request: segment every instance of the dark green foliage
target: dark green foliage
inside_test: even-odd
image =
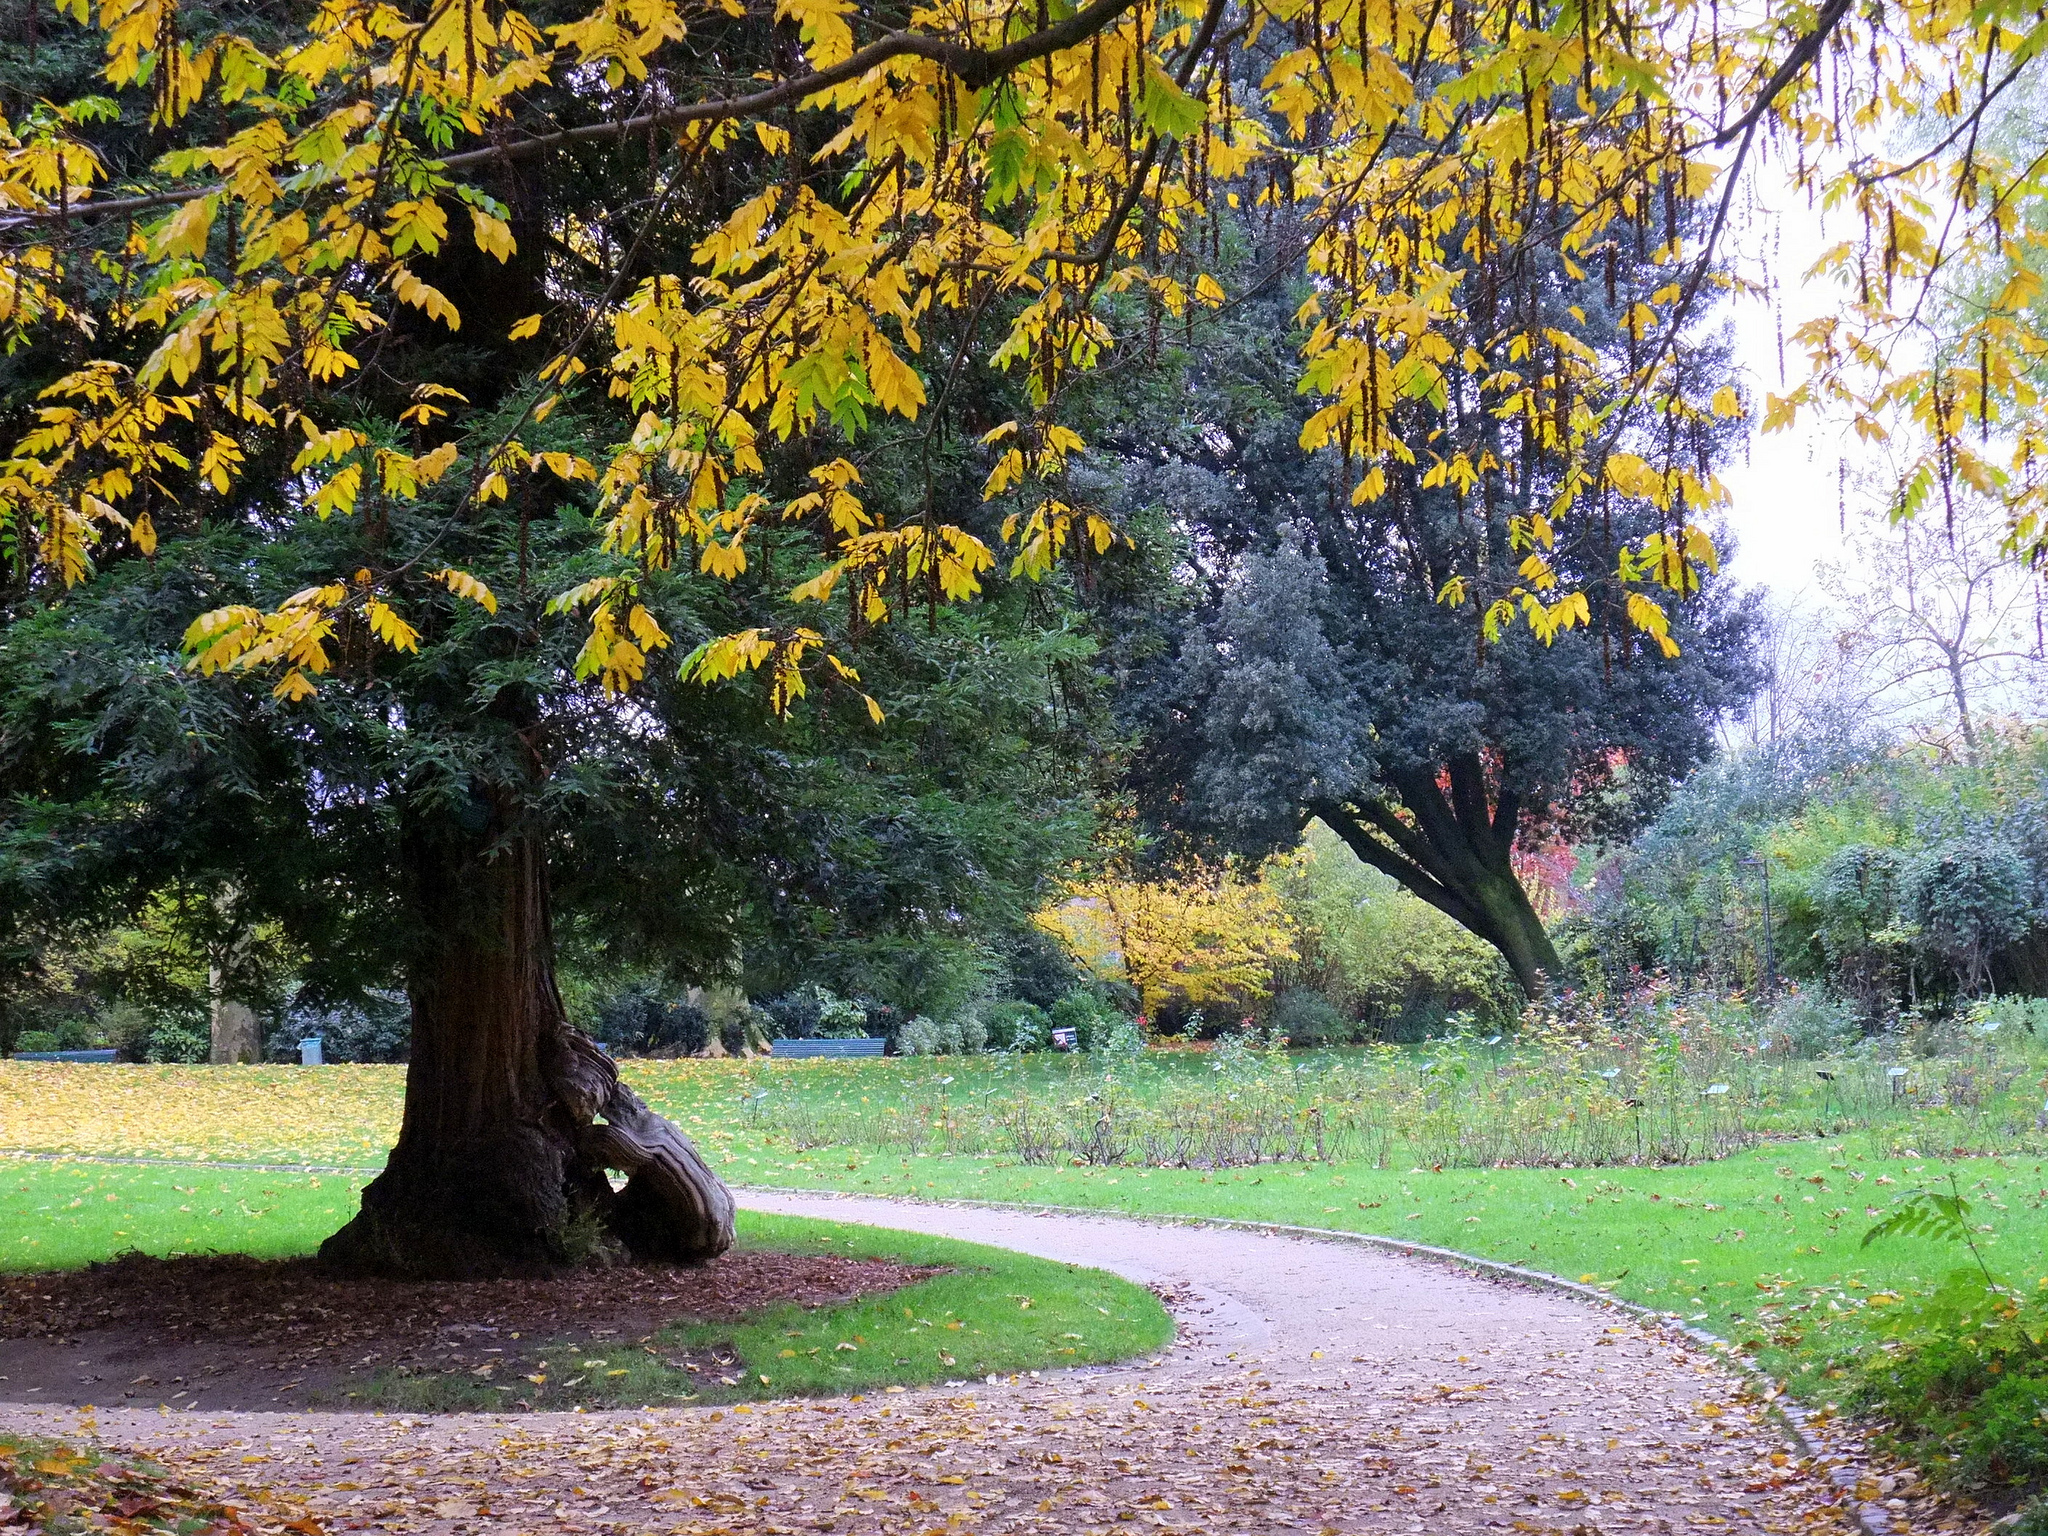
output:
[[[1900,968],[1909,936],[1896,927],[1901,859],[1895,848],[1858,842],[1835,851],[1821,867],[1811,887],[1815,919],[1815,935],[1833,971],[1832,981],[1860,1004],[1866,1017],[1876,1017],[1898,992]]]
[[[1750,603],[1720,581],[1681,601],[1663,593],[1681,655],[1666,660],[1622,616],[1630,589],[1615,576],[1615,549],[1664,527],[1663,513],[1617,496],[1563,525],[1551,559],[1563,584],[1586,593],[1594,622],[1547,645],[1520,626],[1483,641],[1479,609],[1518,580],[1507,520],[1549,504],[1556,465],[1547,459],[1518,475],[1489,475],[1470,492],[1422,484],[1421,468],[1391,467],[1384,494],[1355,506],[1348,492],[1360,469],[1334,451],[1305,457],[1295,445],[1313,401],[1290,390],[1282,357],[1296,340],[1292,318],[1301,290],[1271,282],[1193,360],[1187,403],[1170,430],[1134,431],[1117,492],[1128,505],[1164,509],[1184,538],[1181,609],[1132,627],[1155,642],[1129,663],[1128,715],[1146,741],[1132,772],[1144,809],[1177,831],[1254,856],[1292,845],[1312,815],[1326,821],[1364,859],[1502,951],[1525,990],[1541,991],[1560,965],[1513,869],[1512,853],[1532,839],[1619,831],[1712,749],[1716,720],[1745,701],[1752,683]],[[1447,404],[1405,403],[1399,426],[1407,442],[1512,460],[1499,422],[1452,369]],[[1584,308],[1598,344],[1625,347],[1603,283],[1571,280],[1551,254],[1531,254],[1545,269],[1541,303]],[[1682,390],[1699,393],[1725,374],[1714,348],[1686,345],[1679,366]],[[1681,453],[1707,470],[1729,447],[1729,435],[1702,415]],[[1615,448],[1663,434],[1665,417],[1638,402],[1639,418],[1613,423]],[[1454,576],[1481,597],[1459,608],[1439,599]]]
[[[1712,762],[1677,791],[1652,825],[1609,862],[1586,921],[1587,948],[1600,985],[1626,985],[1628,977],[1662,970],[1681,982],[1755,989],[1763,981],[1763,861],[1768,860],[1772,887],[1771,951],[1780,978],[1825,985],[1853,1003],[1866,1027],[1876,1027],[1906,1011],[1940,1008],[1989,988],[2048,996],[2048,737],[2022,729],[1984,740],[1978,764],[1947,761],[1930,750],[1849,730],[1821,730]]]
[[[1845,955],[1870,945],[1874,935],[1889,925],[1897,908],[1900,859],[1895,849],[1858,842],[1835,851],[1822,866],[1814,886],[1819,935],[1832,954]]]
[[[703,1050],[711,1037],[711,1021],[704,1010],[686,1001],[659,995],[645,984],[624,989],[598,1006],[592,1034],[617,1055],[691,1055]]]
[[[772,1024],[767,1014],[761,1009],[749,1005],[727,1011],[717,1023],[719,1042],[723,1050],[729,1055],[751,1054],[767,1048],[772,1037]]]
[[[1338,1011],[1321,992],[1296,987],[1282,992],[1274,998],[1268,1020],[1268,1029],[1286,1038],[1293,1046],[1318,1046],[1342,1043],[1354,1037],[1359,1026]]]
[[[207,1060],[209,1041],[203,1024],[197,1027],[178,1017],[162,1018],[128,1004],[105,1010],[91,1018],[73,1017],[64,1020],[55,1027],[19,1030],[8,1050],[34,1052],[116,1049],[121,1061],[163,1063],[195,1063]]]
[[[655,673],[633,701],[609,702],[570,678],[576,635],[538,613],[547,593],[589,572],[578,508],[565,505],[512,542],[445,549],[501,593],[497,619],[426,594],[414,616],[438,643],[423,657],[352,657],[360,675],[301,706],[282,706],[249,681],[198,678],[178,664],[178,638],[194,614],[226,600],[273,601],[329,566],[369,559],[359,527],[308,523],[299,542],[258,544],[230,528],[167,542],[154,564],[124,563],[53,608],[26,603],[0,615],[0,953],[10,1014],[33,992],[44,934],[54,925],[128,923],[163,889],[239,890],[242,912],[287,939],[300,980],[337,999],[398,981],[421,955],[408,904],[404,828],[452,822],[510,803],[547,831],[561,931],[601,935],[606,966],[662,969],[684,983],[733,976],[752,954],[794,971],[823,964],[902,1010],[975,991],[980,934],[1023,930],[1047,872],[1083,849],[1092,822],[1086,773],[1069,765],[1075,744],[1041,728],[1039,703],[1048,667],[1087,663],[1084,639],[1033,619],[1023,595],[877,637],[859,652],[867,685],[891,712],[879,729],[832,700],[787,726],[768,718],[755,689],[704,690]],[[772,596],[681,575],[648,583],[678,644],[739,622]],[[519,714],[544,701],[550,773],[527,784]],[[383,536],[434,539],[443,520],[425,514]],[[514,715],[467,705],[476,689],[501,700]]]
[[[1985,981],[1993,955],[2020,939],[2042,914],[2042,896],[2025,861],[2013,850],[1991,836],[1982,835],[1923,850],[1906,863],[1899,876],[1900,914],[1918,928],[1926,946],[1953,967],[1966,989],[1975,992]]]
[[[847,1000],[812,982],[768,1001],[762,1007],[777,1037],[796,1039],[821,1038],[859,1038],[868,1035],[868,1007],[860,1002]]]
[[[1045,1010],[1028,1001],[1011,1000],[988,1005],[981,1012],[989,1049],[1025,1051],[1046,1049],[1048,1045],[1051,1022]]]
[[[822,1009],[820,993],[813,987],[805,987],[768,1000],[761,1005],[773,1024],[777,1038],[806,1039],[817,1036]]]
[[[151,1031],[145,1042],[144,1059],[152,1063],[181,1064],[204,1063],[208,1057],[209,1042],[206,1034],[171,1024],[163,1024]]]
[[[596,548],[588,491],[535,474],[488,512],[456,505],[472,458],[434,495],[323,521],[309,514],[288,461],[300,444],[295,426],[278,442],[250,433],[252,461],[231,502],[211,495],[154,509],[162,543],[153,562],[111,552],[95,580],[69,594],[25,589],[14,566],[0,571],[0,1039],[37,1022],[48,975],[38,956],[56,929],[124,923],[165,887],[209,897],[232,884],[248,918],[274,924],[296,953],[294,977],[343,1000],[431,969],[437,952],[410,849],[534,838],[544,847],[557,937],[592,976],[658,975],[664,986],[743,981],[754,994],[779,994],[814,974],[905,1011],[974,996],[980,953],[1014,947],[1042,974],[1027,926],[1051,872],[1084,851],[1093,827],[1093,754],[1107,727],[1092,639],[1063,578],[1041,586],[992,576],[984,603],[927,610],[895,592],[899,622],[850,633],[841,606],[793,615],[784,597],[816,550],[789,533],[766,531],[744,578],[727,584],[694,569],[647,573]],[[381,335],[338,420],[384,443],[421,447],[396,418],[423,379],[464,391],[443,432],[474,456],[504,436],[548,347],[499,344],[512,319],[565,303],[596,312],[611,278],[587,253],[642,249],[649,265],[680,263],[753,176],[784,176],[783,161],[721,161],[714,184],[679,189],[664,220],[645,230],[648,162],[638,143],[564,156],[545,173],[508,169],[493,191],[507,202],[520,249],[501,267],[455,240],[419,270],[463,311],[459,336],[410,315]],[[919,367],[948,386],[912,432],[849,443],[828,429],[773,446],[757,489],[774,500],[805,489],[809,468],[844,451],[859,457],[867,506],[893,522],[928,511],[998,542],[1004,507],[981,504],[987,424],[1027,413],[1021,380],[955,357],[988,349],[957,317],[931,321]],[[231,601],[262,605],[361,568],[398,575],[393,598],[423,639],[410,656],[373,647],[355,619],[342,625],[319,696],[298,706],[272,701],[264,678],[200,678],[184,670],[179,638],[195,615]],[[677,682],[676,661],[709,635],[797,620],[822,626],[888,715],[875,727],[850,691],[821,677],[796,720],[772,720],[759,678],[710,690]],[[611,700],[573,674],[582,621],[545,612],[548,598],[596,575],[637,575],[643,598],[674,640],[629,700]],[[102,61],[54,21],[34,62],[0,39],[0,60],[31,99],[87,90]],[[582,412],[572,391],[550,418],[518,427],[526,448],[601,455],[617,418]],[[0,360],[0,426],[17,434],[62,356],[37,347]],[[539,86],[529,105],[565,125],[611,113],[609,92]],[[751,23],[708,33],[728,69],[764,68],[767,33]],[[443,564],[473,572],[498,596],[491,615],[422,578]],[[139,172],[166,144],[138,124],[113,174]]]
[[[1002,969],[1005,994],[1045,1010],[1083,979],[1073,958],[1059,941],[1033,922],[991,937],[991,949]]]
[[[864,1012],[863,1034],[872,1037],[893,1038],[902,1025],[904,1018],[902,1011],[895,1006],[872,998],[862,997],[855,1000]]]
[[[1075,989],[1058,1000],[1049,1011],[1050,1028],[1076,1030],[1077,1049],[1088,1051],[1098,1050],[1112,1031],[1126,1021],[1093,990]]]
[[[404,997],[389,993],[369,991],[354,1001],[323,1008],[303,1000],[291,1008],[266,1043],[266,1055],[271,1061],[291,1063],[300,1060],[299,1041],[317,1036],[322,1040],[323,1060],[335,1063],[400,1063],[408,1060],[411,1021]]]
[[[2048,1489],[2048,1307],[1991,1283],[1976,1268],[1954,1272],[1934,1296],[1901,1311],[1879,1351],[1855,1368],[1849,1400],[1854,1407],[1882,1414],[1890,1425],[1885,1434],[1945,1487],[2008,1500]]]

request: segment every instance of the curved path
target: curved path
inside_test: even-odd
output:
[[[0,1425],[151,1448],[256,1502],[282,1495],[331,1530],[742,1533],[832,1532],[943,1536],[1038,1532],[1624,1532],[1839,1530],[1826,1474],[1800,1466],[1768,1419],[1706,1358],[1609,1310],[1361,1247],[1241,1231],[752,1189],[742,1203],[755,1209],[934,1232],[1112,1270],[1165,1292],[1181,1330],[1170,1351],[1131,1365],[838,1401],[762,1404],[749,1409],[411,1418],[335,1414],[99,1413],[0,1405]]]

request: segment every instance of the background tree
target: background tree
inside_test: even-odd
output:
[[[1194,603],[1170,660],[1139,665],[1134,696],[1150,745],[1137,764],[1141,798],[1160,818],[1250,853],[1292,846],[1308,817],[1321,817],[1361,858],[1496,947],[1531,996],[1561,975],[1557,954],[1513,866],[1518,841],[1531,830],[1603,830],[1711,751],[1717,722],[1753,691],[1748,605],[1710,580],[1711,549],[1673,534],[1655,500],[1604,491],[1597,515],[1558,529],[1547,515],[1568,462],[1535,446],[1554,437],[1550,396],[1525,395],[1515,415],[1490,408],[1475,376],[1447,366],[1440,394],[1412,397],[1394,411],[1407,440],[1430,443],[1427,456],[1385,455],[1374,496],[1355,500],[1340,456],[1288,454],[1308,412],[1283,391],[1284,301],[1276,293],[1203,353],[1190,398],[1202,408],[1156,454],[1126,459],[1127,495],[1172,506],[1186,532]],[[1612,454],[1650,471],[1635,447],[1709,487],[1735,405],[1716,349],[1688,344],[1675,350],[1670,394],[1652,403],[1614,400]],[[1514,303],[1587,315],[1585,335],[1626,354],[1635,292],[1661,280],[1656,268],[1617,259],[1611,278],[1573,278],[1555,256]],[[1535,555],[1585,609],[1584,621],[1508,631],[1500,627]],[[1651,631],[1629,621],[1653,576],[1632,566],[1611,575],[1615,548],[1649,548],[1681,570],[1685,599]],[[1494,339],[1482,312],[1459,339],[1476,354]]]
[[[1072,883],[1038,918],[1101,978],[1128,982],[1137,992],[1141,1011],[1156,1024],[1182,1024],[1196,1010],[1230,1010],[1240,1017],[1268,995],[1275,967],[1296,957],[1293,925],[1277,894],[1263,882],[1226,867],[1194,866],[1157,879],[1106,874]]]
[[[1849,558],[1822,571],[1822,587],[1851,621],[1839,644],[1864,710],[1877,722],[1897,727],[1915,723],[1954,743],[1965,760],[1976,762],[1987,715],[2018,712],[2039,699],[2041,595],[2035,574],[2008,550],[2003,513],[1978,495],[1960,492],[1954,497],[1955,515],[1944,527],[1933,518],[1892,523],[1888,518],[1869,517],[1849,548]]]
[[[1767,948],[1785,977],[1843,1000],[1839,1021],[1873,1029],[1993,988],[2040,995],[2048,980],[2048,744],[2037,726],[2007,726],[1984,733],[1976,765],[1922,742],[1888,738],[1864,728],[1802,734],[1768,747],[1726,753],[1697,771],[1627,845],[1609,852],[1593,884],[1591,911],[1571,923],[1567,944],[1614,987],[1660,970],[1681,984],[1760,990]],[[1773,884],[1767,937],[1760,879],[1767,866]]]

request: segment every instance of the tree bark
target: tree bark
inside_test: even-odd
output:
[[[224,925],[226,937],[209,946],[208,985],[209,1013],[209,1064],[254,1064],[263,1060],[263,1030],[254,1009],[233,994],[243,977],[253,935],[236,917],[239,893],[232,884],[215,895],[213,904]]]
[[[1488,796],[1484,766],[1475,753],[1451,758],[1441,775],[1420,770],[1390,775],[1391,796],[1380,801],[1321,802],[1310,808],[1341,836],[1363,862],[1385,873],[1501,952],[1525,995],[1534,1001],[1548,995],[1562,971],[1558,955],[1513,866],[1511,858],[1521,813],[1520,798],[1510,789]]]
[[[384,1171],[364,1190],[360,1213],[322,1246],[321,1259],[347,1271],[437,1280],[544,1272],[594,1260],[707,1261],[732,1245],[732,1196],[679,1130],[641,1103],[600,1049],[565,1019],[555,980],[544,854],[531,832],[465,838],[443,830],[407,836],[420,930],[428,940],[409,981],[413,1033],[401,1132]],[[613,1191],[606,1169],[627,1175],[624,1190]]]
[[[261,1021],[247,1004],[220,996],[218,969],[209,973],[212,995],[210,1003],[208,1060],[210,1064],[248,1064],[260,1062],[263,1056]]]

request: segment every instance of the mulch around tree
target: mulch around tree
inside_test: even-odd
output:
[[[671,1322],[731,1322],[782,1303],[817,1308],[912,1284],[943,1271],[876,1260],[747,1250],[696,1268],[658,1265],[587,1269],[544,1278],[425,1283],[337,1277],[309,1259],[266,1261],[231,1255],[158,1259],[136,1254],[80,1270],[0,1276],[0,1397],[29,1403],[202,1405],[225,1410],[357,1405],[350,1392],[373,1378],[480,1375],[509,1382],[532,1370],[543,1349],[566,1342],[665,1354],[656,1335]],[[667,1362],[712,1382],[730,1363],[715,1350]]]

